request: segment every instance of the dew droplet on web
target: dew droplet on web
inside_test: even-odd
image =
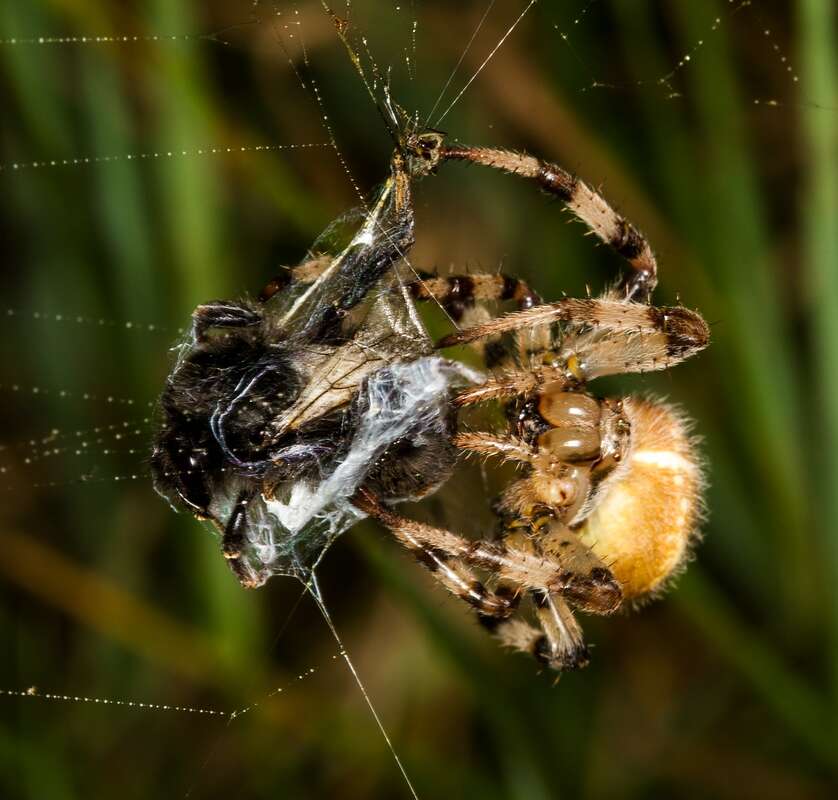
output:
[[[121,161],[155,160],[182,157],[212,156],[235,152],[245,153],[252,152],[265,152],[327,148],[333,146],[328,142],[311,142],[307,143],[297,143],[266,145],[255,145],[232,147],[221,147],[217,146],[190,150],[183,150],[178,153],[172,151],[158,152],[131,153],[97,156],[82,156],[44,161],[16,162],[12,164],[0,164],[0,172],[42,168],[47,166],[56,167],[72,167],[108,164]]]
[[[270,699],[293,688],[317,672],[317,667],[310,667],[282,685],[266,693],[263,698],[243,708],[227,711],[209,707],[150,702],[131,699],[106,697],[80,694],[70,694],[42,691],[34,685],[21,689],[0,688],[0,695],[9,698],[34,699],[64,703],[72,703],[119,707],[142,711],[188,714],[222,718],[231,721],[247,713],[253,712]]]

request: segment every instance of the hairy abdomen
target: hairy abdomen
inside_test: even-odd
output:
[[[676,410],[664,404],[633,398],[626,400],[624,408],[632,426],[632,446],[625,462],[611,480],[579,532],[582,539],[609,566],[622,586],[625,599],[638,599],[659,589],[686,562],[701,514],[703,479],[694,441],[690,435],[688,424]]]

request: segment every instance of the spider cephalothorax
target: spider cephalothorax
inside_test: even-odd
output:
[[[270,282],[258,302],[205,304],[195,311],[192,338],[185,344],[162,398],[164,422],[154,450],[156,484],[161,493],[222,529],[224,552],[244,585],[259,585],[271,572],[310,567],[336,534],[364,512],[378,519],[453,593],[475,607],[482,622],[506,645],[530,653],[558,671],[585,665],[588,654],[572,609],[603,615],[659,591],[685,561],[701,509],[702,478],[688,422],[670,405],[640,398],[599,398],[587,386],[600,376],[665,369],[697,353],[708,344],[708,327],[699,314],[683,307],[651,306],[658,268],[649,243],[594,190],[556,165],[510,151],[445,145],[441,132],[408,132],[399,139],[389,179],[347,243],[331,250],[314,246],[306,261]],[[543,302],[525,282],[504,274],[436,276],[417,272],[407,284],[387,280],[414,243],[410,183],[452,160],[474,162],[526,178],[556,198],[627,261],[629,269],[601,298]],[[524,473],[495,502],[500,534],[495,540],[476,540],[406,519],[391,510],[396,502],[429,494],[451,474],[456,449],[517,462]],[[412,301],[438,301],[459,329],[433,346],[414,311]],[[508,423],[502,431],[470,431],[454,412],[488,401],[502,403]],[[434,352],[456,345],[470,345],[481,353],[489,374],[470,377],[470,386],[452,396],[466,372]],[[492,319],[486,302],[515,302],[516,310]],[[531,598],[538,628],[516,613],[525,597]],[[329,533],[311,534],[311,524],[326,519]]]

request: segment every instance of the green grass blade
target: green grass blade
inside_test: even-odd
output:
[[[802,98],[813,102],[801,109],[804,137],[805,178],[801,207],[805,265],[813,326],[814,360],[812,374],[816,376],[817,428],[818,452],[812,455],[817,459],[819,481],[816,492],[822,503],[814,534],[819,536],[826,559],[825,579],[832,589],[828,594],[831,650],[831,677],[835,701],[838,705],[838,595],[834,590],[838,582],[838,495],[835,484],[838,473],[838,115],[835,110],[838,99],[838,60],[836,56],[835,33],[838,17],[833,0],[803,0],[798,7],[798,49],[801,55]]]

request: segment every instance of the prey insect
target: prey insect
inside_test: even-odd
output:
[[[363,515],[349,500],[362,487],[386,503],[419,498],[432,491],[450,475],[457,457],[453,440],[455,412],[448,395],[453,384],[465,384],[466,368],[435,355],[433,346],[393,268],[413,244],[414,224],[409,167],[398,152],[392,160],[391,174],[369,207],[348,213],[329,227],[302,263],[271,280],[257,299],[206,302],[193,311],[191,333],[182,344],[160,400],[162,423],[155,442],[152,464],[156,489],[173,504],[213,523],[221,534],[222,552],[243,586],[259,586],[275,573],[306,578],[333,539]]]
[[[257,301],[207,303],[194,311],[192,335],[184,344],[161,400],[163,422],[152,457],[157,489],[177,505],[213,522],[221,532],[223,552],[242,584],[255,587],[276,571],[300,575],[313,566],[331,540],[363,513],[376,518],[453,594],[468,603],[502,643],[560,671],[586,665],[589,656],[574,610],[603,615],[660,591],[686,561],[701,511],[702,476],[688,421],[667,404],[634,397],[600,398],[588,386],[600,376],[668,369],[708,345],[708,327],[699,314],[686,308],[651,305],[658,269],[649,243],[593,189],[557,166],[528,155],[497,149],[446,145],[443,133],[405,129],[392,159],[390,177],[347,243],[330,251],[315,244],[304,262],[271,282]],[[599,238],[627,260],[623,276],[599,298],[544,302],[526,283],[506,275],[421,275],[403,283],[392,279],[415,239],[410,184],[449,161],[467,161],[523,177],[558,199]],[[524,473],[497,500],[498,536],[479,541],[405,518],[392,509],[397,502],[430,494],[451,475],[459,452],[492,456],[521,465]],[[461,327],[433,345],[415,313],[414,301],[436,300]],[[491,401],[502,404],[508,422],[502,431],[470,431],[456,418],[460,409]],[[487,372],[477,378],[438,353],[454,345],[469,345],[481,352]],[[515,302],[517,309],[490,319],[486,303]],[[522,600],[531,599],[535,624],[523,618]]]

